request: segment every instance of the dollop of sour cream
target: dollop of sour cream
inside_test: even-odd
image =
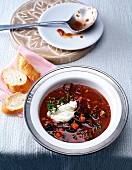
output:
[[[73,117],[74,117],[75,110],[77,107],[77,102],[75,101],[70,101],[70,102],[64,105],[59,106],[57,111],[56,112],[52,112],[52,115],[48,110],[47,114],[50,118],[51,116],[51,119],[55,120],[57,122],[67,122]]]

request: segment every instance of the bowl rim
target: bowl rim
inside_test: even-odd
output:
[[[105,72],[93,67],[83,66],[65,66],[67,67],[62,67],[52,70],[41,77],[33,84],[28,93],[24,104],[24,119],[27,127],[29,131],[32,135],[35,140],[42,146],[52,151],[63,154],[68,155],[82,155],[92,153],[100,150],[106,147],[110,144],[117,138],[124,128],[127,121],[129,109],[129,106],[126,94],[121,86],[113,77],[106,73]],[[112,81],[112,85],[118,93],[121,100],[122,107],[123,109],[121,115],[120,121],[117,127],[113,133],[109,136],[109,138],[95,146],[90,148],[91,149],[83,150],[84,149],[78,150],[69,150],[65,148],[60,148],[53,146],[51,145],[53,144],[48,145],[46,140],[45,144],[43,141],[44,140],[36,130],[31,120],[30,111],[31,102],[34,94],[40,86],[43,82],[43,78],[50,74],[57,71],[57,70],[70,69],[72,68],[75,69],[86,69],[86,71],[92,71],[102,75],[104,80],[104,76],[111,81]],[[41,81],[41,84],[39,85],[38,85],[40,81]]]

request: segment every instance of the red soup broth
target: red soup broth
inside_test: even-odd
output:
[[[49,134],[55,138],[62,141],[66,142],[75,143],[79,143],[89,141],[97,137],[103,133],[107,128],[110,122],[111,116],[111,112],[109,104],[104,96],[99,92],[95,89],[82,84],[78,84],[68,83],[58,87],[52,91],[44,98],[40,107],[40,109],[39,114],[41,123],[43,127],[47,132]],[[70,102],[71,101],[76,101],[77,103],[77,107],[74,111],[74,115],[69,121],[65,122],[57,122],[47,115],[47,111],[52,111],[52,109],[57,110],[60,105],[64,105]]]

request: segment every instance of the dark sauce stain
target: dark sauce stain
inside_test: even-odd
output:
[[[75,30],[82,29],[84,27],[84,23],[83,23],[79,21],[72,21],[70,24],[71,28]]]
[[[61,29],[57,29],[57,31],[61,37],[68,38],[72,38],[73,36],[77,36],[77,34],[70,33],[66,33],[65,31]]]
[[[57,31],[61,37],[68,38],[73,38],[74,36],[78,36],[78,34],[68,33],[67,34],[64,30],[60,29],[57,29]],[[82,34],[81,36],[80,34],[80,38],[83,38]]]
[[[88,22],[89,20],[90,19],[86,19],[85,22]]]
[[[83,38],[82,34],[80,37],[81,38]]]

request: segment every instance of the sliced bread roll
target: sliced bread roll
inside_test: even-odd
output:
[[[27,76],[17,69],[12,67],[9,67],[5,69],[2,72],[2,76],[3,80],[7,86],[12,92],[16,92],[27,93],[31,86],[31,83]]]
[[[39,79],[40,78],[40,74],[27,60],[19,54],[18,55],[18,62],[17,60],[18,69],[23,73],[28,76],[31,80],[35,81]]]
[[[10,115],[13,115],[21,113],[23,111],[23,107],[26,96],[27,95],[19,92],[17,92],[11,95],[6,99],[2,105],[1,109],[3,113]]]

